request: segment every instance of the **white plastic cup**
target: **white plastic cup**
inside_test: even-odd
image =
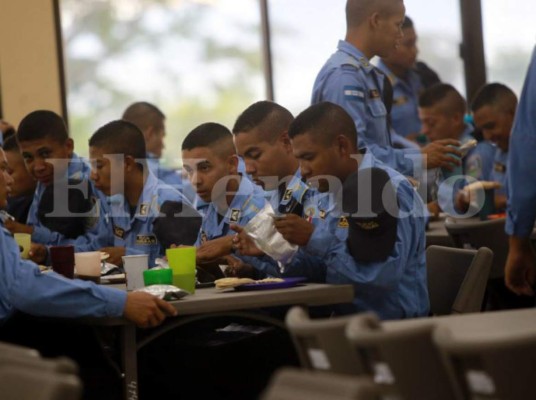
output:
[[[132,290],[144,287],[143,271],[148,270],[148,254],[142,255],[131,255],[122,257],[124,270],[126,276],[127,290]]]
[[[79,279],[82,279],[94,281],[98,283],[100,281],[101,269],[101,255],[99,251],[95,251],[91,252],[82,252],[74,254],[75,260],[75,268],[76,274]]]

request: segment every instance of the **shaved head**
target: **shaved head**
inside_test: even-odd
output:
[[[346,16],[347,28],[354,28],[365,22],[371,14],[377,13],[383,16],[389,15],[395,13],[399,10],[399,5],[403,4],[403,0],[348,0],[346,4]]]

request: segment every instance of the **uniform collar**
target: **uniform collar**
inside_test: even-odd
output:
[[[138,201],[133,219],[137,219],[145,222],[150,217],[154,217],[159,211],[158,206],[155,207],[154,201],[158,196],[158,185],[159,181],[153,173],[149,171],[142,192]],[[129,220],[131,220],[130,213],[130,207],[124,195],[125,194],[118,194],[110,197],[110,201],[113,214],[112,214],[115,218],[120,217],[125,217]]]
[[[364,70],[368,73],[374,69],[374,66],[370,62],[370,60],[363,54],[364,53],[355,47],[355,46],[348,42],[343,40],[340,40],[337,47],[339,50],[347,54],[356,59]]]

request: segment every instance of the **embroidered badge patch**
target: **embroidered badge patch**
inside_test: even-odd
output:
[[[347,220],[346,217],[342,216],[341,216],[339,220],[338,227],[343,228],[348,228],[349,225]]]
[[[136,244],[141,245],[150,245],[157,244],[157,240],[155,236],[153,235],[137,235],[136,238]]]
[[[120,239],[124,239],[125,234],[125,230],[119,227],[114,225],[113,227],[114,235],[120,238]]]
[[[241,214],[241,210],[239,209],[232,209],[231,211],[230,218],[230,222],[238,222],[239,219]]]

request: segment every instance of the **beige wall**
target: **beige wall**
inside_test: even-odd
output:
[[[0,16],[2,22],[0,26],[0,72],[3,118],[16,126],[27,113],[37,109],[50,109],[63,116],[63,105],[58,58],[54,6],[54,0],[0,0]]]

